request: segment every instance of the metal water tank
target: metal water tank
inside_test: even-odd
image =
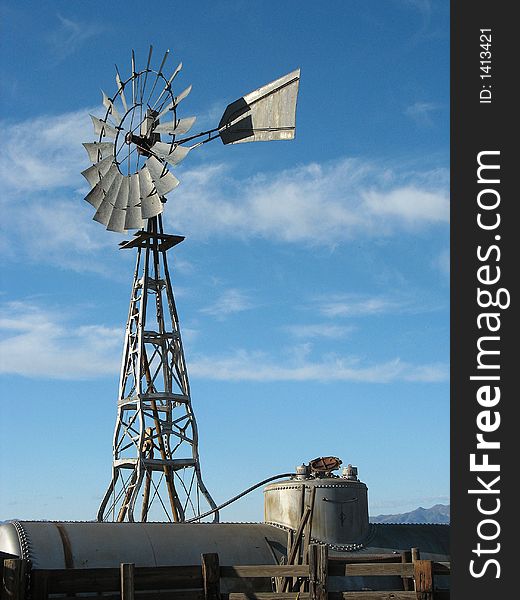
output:
[[[311,520],[311,536],[313,540],[333,545],[344,546],[365,543],[370,531],[369,523],[367,486],[349,471],[349,476],[334,476],[314,477],[300,473],[291,479],[270,484],[264,490],[264,522],[288,529],[296,530],[304,512],[305,506],[310,504],[312,495],[314,495]]]

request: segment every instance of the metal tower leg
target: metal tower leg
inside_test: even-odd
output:
[[[147,231],[136,232],[133,240],[120,244],[124,248],[137,248],[137,259],[129,308],[120,378],[117,417],[114,435],[112,478],[98,511],[97,521],[182,521],[217,507],[202,480],[198,451],[198,437],[197,426],[191,403],[189,384],[178,319],[166,257],[167,250],[182,241],[183,237],[163,234],[161,216],[149,219]],[[218,521],[218,513],[214,513],[214,521]],[[134,514],[139,505],[139,515]]]

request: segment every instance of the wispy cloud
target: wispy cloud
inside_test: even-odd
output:
[[[236,288],[233,288],[223,291],[214,303],[200,310],[199,312],[220,318],[224,318],[234,313],[241,312],[253,308],[253,304],[246,293]]]
[[[410,308],[411,304],[411,300],[395,299],[383,296],[366,296],[355,294],[331,294],[324,298],[320,298],[316,299],[317,310],[323,315],[330,318],[343,317],[347,317],[370,316],[374,315],[401,312]]]
[[[400,173],[388,167],[354,159],[345,159],[321,164],[313,163],[277,173],[261,174],[245,180],[235,178],[227,165],[208,165],[183,172],[184,189],[175,196],[176,214],[166,216],[191,235],[202,236],[268,237],[283,242],[329,245],[363,236],[387,236],[403,230],[416,231],[433,225],[446,224],[449,218],[448,188],[423,174]]]
[[[318,361],[312,361],[304,357],[287,364],[262,352],[252,352],[244,350],[239,350],[230,355],[214,357],[204,356],[194,356],[190,364],[190,372],[193,377],[212,380],[269,382],[278,381],[315,381],[322,382],[343,381],[373,383],[388,383],[394,381],[401,381],[430,383],[446,381],[448,376],[447,365],[437,364],[414,365],[396,358],[385,362],[367,365],[362,363],[360,359],[353,357],[327,356]]]
[[[312,324],[302,324],[288,325],[283,329],[295,338],[304,339],[320,338],[337,339],[343,338],[347,335],[352,332],[353,328],[344,326],[326,323],[316,323]]]
[[[449,217],[447,169],[437,169],[420,172],[410,166],[381,164],[359,159],[344,158],[320,164],[312,163],[277,172],[262,173],[246,178],[230,163],[207,163],[178,173],[182,186],[171,194],[165,213],[166,223],[194,238],[220,237],[246,239],[262,237],[284,243],[331,246],[362,237],[389,236],[404,232],[419,232],[425,228],[447,224]],[[38,220],[39,238],[48,240],[56,250],[42,255],[43,260],[53,261],[56,255],[68,256],[72,240],[78,260],[60,262],[60,266],[78,267],[82,251],[87,258],[120,238],[117,234],[107,234],[98,224],[91,221],[92,209],[83,199],[89,188],[80,173],[89,163],[81,142],[94,140],[88,113],[93,110],[84,109],[59,115],[46,115],[20,122],[0,121],[5,140],[0,158],[0,177],[3,183],[2,206],[4,223],[7,230],[18,236],[18,245],[29,257],[41,251],[32,224]],[[31,227],[18,227],[23,222],[31,222]],[[8,247],[11,241],[6,237],[3,244]],[[227,305],[233,310],[231,297]]]
[[[71,316],[57,310],[43,308],[34,302],[16,302],[5,303],[1,306],[0,331],[2,336],[0,342],[0,373],[52,379],[87,379],[117,374],[122,343],[122,329],[98,325],[84,325],[73,322]],[[226,381],[254,381],[261,382],[284,381],[317,381],[322,382],[343,381],[377,383],[400,381],[432,383],[446,381],[448,376],[447,365],[438,363],[417,365],[395,358],[380,363],[368,364],[358,357],[329,354],[317,358],[309,342],[283,349],[282,357],[271,355],[261,351],[236,350],[233,354],[213,356],[195,354],[190,362],[190,375],[195,378]]]
[[[108,374],[113,375],[118,372],[123,333],[119,329],[95,325],[77,325],[57,310],[43,309],[34,303],[18,302],[5,303],[1,308],[0,329],[2,334],[0,342],[0,372],[30,377],[57,379],[76,379],[100,377]]]
[[[55,29],[47,33],[46,38],[54,63],[58,63],[73,54],[83,46],[88,40],[101,34],[106,29],[101,24],[76,20],[57,14],[58,23]]]
[[[418,126],[427,127],[431,127],[433,124],[433,113],[440,110],[440,107],[436,104],[429,102],[416,102],[406,107],[405,112],[406,116],[410,117]]]
[[[76,188],[82,186],[87,190],[87,185],[79,173],[90,165],[86,153],[81,142],[93,141],[94,136],[87,109],[56,115],[44,115],[16,123],[0,121],[6,141],[3,145],[0,161],[0,175],[4,188],[3,198],[11,203],[10,196],[45,191],[52,191],[66,187]]]

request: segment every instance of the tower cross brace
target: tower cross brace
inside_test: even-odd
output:
[[[198,450],[197,426],[191,403],[190,389],[177,312],[168,267],[166,254],[169,249],[183,241],[184,237],[164,234],[160,215],[148,220],[147,229],[138,231],[130,242],[121,242],[121,248],[137,248],[137,256],[124,344],[117,405],[117,416],[113,441],[112,477],[98,511],[97,521],[184,521],[217,507],[202,480]],[[218,512],[214,512],[213,520],[218,522]]]

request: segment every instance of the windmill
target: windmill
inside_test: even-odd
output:
[[[95,209],[94,219],[111,231],[122,232],[137,229],[130,241],[120,242],[120,248],[135,250],[137,254],[121,366],[113,447],[112,476],[98,511],[97,521],[145,521],[152,520],[182,522],[212,511],[214,522],[219,521],[216,506],[202,479],[198,448],[197,425],[191,402],[190,389],[178,317],[167,260],[167,251],[183,241],[184,237],[164,233],[162,216],[168,195],[180,182],[170,171],[194,149],[218,138],[225,144],[292,139],[295,133],[295,115],[300,73],[298,69],[242,97],[227,107],[217,127],[189,136],[196,117],[178,118],[179,105],[190,93],[191,85],[176,95],[174,91],[175,80],[182,68],[181,62],[168,77],[164,70],[169,54],[167,50],[157,70],[151,67],[153,50],[150,45],[146,67],[138,70],[133,50],[130,76],[123,80],[116,66],[116,92],[110,97],[103,92],[104,118],[91,116],[97,141],[83,144],[93,165],[82,172],[92,188],[85,198]]]

